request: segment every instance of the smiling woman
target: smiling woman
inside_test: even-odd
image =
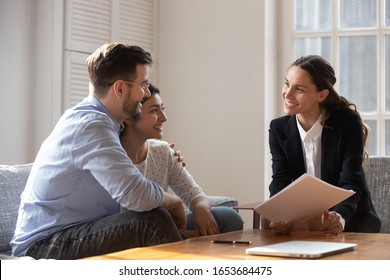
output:
[[[167,121],[167,117],[164,111],[164,106],[158,90],[155,86],[150,85],[151,96],[141,101],[142,105],[141,116],[136,119],[129,119],[125,121],[125,128],[121,135],[121,142],[130,159],[144,175],[148,179],[157,183],[166,191],[170,188],[181,198],[183,202],[192,212],[187,216],[188,222],[186,230],[181,234],[185,237],[189,237],[201,235],[207,235],[243,229],[243,221],[237,212],[231,208],[222,206],[212,207],[206,195],[187,170],[176,158],[174,151],[166,141],[157,140],[163,138],[163,124]]]
[[[355,105],[337,93],[333,87],[336,81],[334,70],[330,64],[320,56],[307,56],[297,59],[288,69],[282,91],[286,116],[275,119],[271,122],[269,130],[269,142],[272,158],[273,179],[269,187],[271,197],[275,195],[303,174],[307,173],[317,177],[331,184],[347,190],[354,190],[356,194],[330,209],[324,209],[324,214],[303,225],[293,225],[289,223],[271,224],[263,218],[263,227],[272,227],[276,233],[287,233],[295,228],[313,230],[322,230],[328,233],[338,233],[342,231],[379,232],[381,224],[372,203],[370,194],[368,190],[363,168],[364,147],[367,134],[367,130],[360,117]]]
[[[148,89],[150,93],[150,98],[145,98],[141,101],[142,107],[141,113],[142,117],[140,116],[136,118],[126,119],[125,124],[127,130],[124,134],[131,134],[131,141],[128,141],[129,143],[134,141],[139,142],[138,145],[129,145],[127,152],[131,153],[130,158],[136,163],[141,162],[137,158],[145,159],[146,153],[142,155],[136,154],[137,150],[136,147],[144,145],[146,140],[152,138],[161,139],[163,136],[163,123],[167,121],[166,115],[164,111],[165,109],[158,90],[154,85],[150,85]],[[123,138],[126,135],[122,135]]]

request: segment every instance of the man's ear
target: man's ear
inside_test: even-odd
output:
[[[123,97],[124,93],[124,91],[125,83],[123,81],[119,80],[117,80],[113,85],[114,92],[115,96],[119,97],[119,98]]]
[[[329,94],[329,90],[327,89],[323,89],[325,90],[320,91],[319,101],[322,102],[326,99]]]

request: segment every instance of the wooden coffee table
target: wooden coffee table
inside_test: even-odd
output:
[[[87,258],[89,260],[195,260],[225,259],[234,260],[282,259],[285,259],[278,257],[268,257],[249,255],[245,255],[245,249],[251,246],[258,246],[288,241],[295,240],[318,241],[343,242],[354,243],[358,244],[357,250],[329,256],[321,259],[346,260],[390,260],[390,234],[354,233],[342,233],[338,235],[326,235],[320,232],[298,232],[287,236],[273,235],[270,230],[256,229],[247,229],[245,230],[216,235],[188,239],[183,241],[154,246],[130,249],[118,252]],[[216,240],[230,240],[251,241],[252,245],[240,244],[216,244],[211,241]]]

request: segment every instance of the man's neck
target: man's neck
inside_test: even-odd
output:
[[[113,100],[112,94],[110,92],[106,92],[108,93],[102,98],[103,97],[98,97],[97,94],[93,93],[92,94],[109,112],[116,121],[120,124],[124,122],[125,117],[123,113],[122,107],[120,107],[120,104],[118,104],[117,100]]]

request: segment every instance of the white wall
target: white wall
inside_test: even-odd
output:
[[[62,87],[63,33],[63,0],[33,0],[36,11],[36,48],[35,56],[36,58],[34,76],[35,81],[34,109],[35,107],[34,117],[35,121],[34,132],[34,140],[32,148],[33,160],[42,143],[51,132],[54,126],[62,114]]]
[[[263,200],[264,160],[268,147],[264,135],[267,130],[264,124],[264,76],[265,47],[264,20],[265,14],[264,1],[252,0],[239,1],[235,0],[165,0],[160,2],[158,55],[159,83],[168,118],[165,130],[165,139],[175,143],[184,156],[190,172],[209,195],[226,195],[236,197],[240,204]],[[251,213],[244,213],[247,226],[251,226]]]
[[[62,40],[61,35],[59,23],[63,18],[57,14],[55,9],[62,5],[62,1],[42,0],[0,0],[0,51],[1,57],[0,74],[1,96],[0,109],[0,129],[1,133],[0,148],[0,164],[12,164],[27,163],[33,161],[42,142],[48,135],[60,115],[61,101],[61,63],[59,54]]]
[[[34,61],[34,56],[35,46],[31,44],[34,34],[33,23],[35,19],[33,9],[31,3],[19,0],[7,0],[0,2],[0,9],[1,13],[0,20],[0,52],[1,56],[0,77],[0,129],[1,133],[0,148],[1,163],[8,164],[20,163],[28,160],[30,152],[29,149],[29,142],[33,140],[32,128],[34,124],[32,116],[33,109],[31,105],[33,98],[32,94],[33,82],[32,76]]]

